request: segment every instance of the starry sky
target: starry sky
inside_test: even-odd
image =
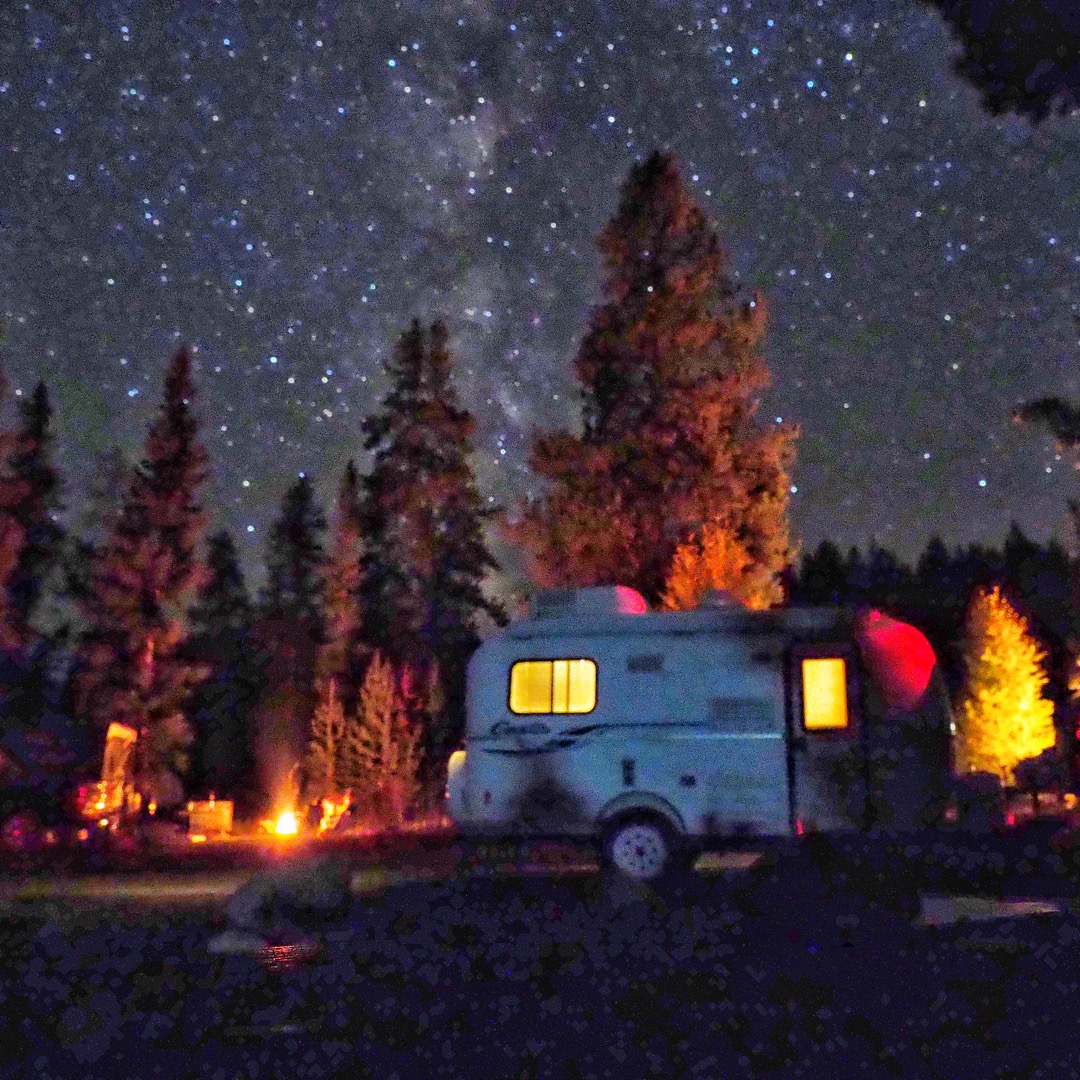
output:
[[[55,399],[69,518],[75,520],[115,444],[135,456],[159,402],[162,372],[178,341],[197,347],[198,406],[213,472],[205,498],[216,525],[232,528],[254,573],[283,492],[300,471],[312,476],[327,503],[349,456],[363,465],[359,425],[385,389],[383,362],[410,317],[447,319],[457,354],[459,392],[479,420],[477,474],[486,499],[506,503],[529,485],[525,459],[531,429],[578,421],[570,363],[602,278],[593,236],[611,215],[628,168],[658,146],[676,153],[695,196],[715,220],[739,280],[764,292],[772,320],[763,351],[775,378],[761,417],[796,421],[802,429],[792,495],[793,528],[805,546],[878,542],[911,559],[934,531],[951,543],[998,542],[1012,518],[1038,539],[1059,533],[1078,478],[1046,434],[1013,426],[1010,409],[1031,396],[1080,394],[1077,366],[1080,247],[1079,118],[1055,117],[1039,125],[987,115],[977,92],[952,74],[953,45],[937,13],[910,0],[583,3],[155,0],[34,3],[0,3],[0,309],[7,327],[6,364],[17,394],[45,378]]]

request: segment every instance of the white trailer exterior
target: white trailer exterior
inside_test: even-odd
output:
[[[466,746],[451,757],[448,780],[449,814],[466,836],[569,836],[602,841],[609,860],[639,878],[658,877],[687,853],[741,838],[781,838],[805,832],[855,830],[875,824],[905,831],[935,823],[947,800],[949,709],[941,681],[922,648],[914,693],[898,694],[862,615],[834,608],[788,608],[754,613],[737,605],[709,603],[691,612],[648,613],[640,596],[627,588],[541,591],[525,617],[480,645],[468,669]],[[922,640],[914,628],[889,622]]]

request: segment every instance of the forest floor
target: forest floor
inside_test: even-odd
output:
[[[916,842],[815,842],[755,859],[748,853],[703,860],[695,872],[653,889],[582,864],[525,871],[538,863],[494,859],[482,865],[418,850],[395,870],[369,850],[350,908],[317,926],[318,949],[291,960],[287,948],[271,963],[248,956],[214,956],[207,945],[225,923],[220,908],[26,902],[0,915],[0,1035],[6,1078],[104,1080],[239,1077],[306,1080],[434,1076],[494,1080],[857,1076],[911,1078],[1070,1077],[1080,1074],[1080,1053],[1071,1035],[1080,980],[1080,921],[1073,902],[1076,876],[1070,862],[1031,833]],[[1056,903],[1004,904],[1002,897],[1053,895]]]

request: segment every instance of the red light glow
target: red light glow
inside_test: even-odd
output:
[[[857,637],[864,659],[875,676],[889,707],[911,709],[917,705],[925,693],[936,663],[936,656],[927,638],[915,627],[877,611],[871,611],[861,619],[857,631]]]
[[[617,609],[620,614],[645,614],[648,610],[646,602],[640,593],[628,586],[616,586]]]

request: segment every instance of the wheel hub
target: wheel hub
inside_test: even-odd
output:
[[[664,838],[658,829],[650,824],[636,823],[623,828],[615,838],[612,847],[612,859],[619,869],[637,878],[646,879],[657,876],[663,869],[668,857],[668,849]]]

